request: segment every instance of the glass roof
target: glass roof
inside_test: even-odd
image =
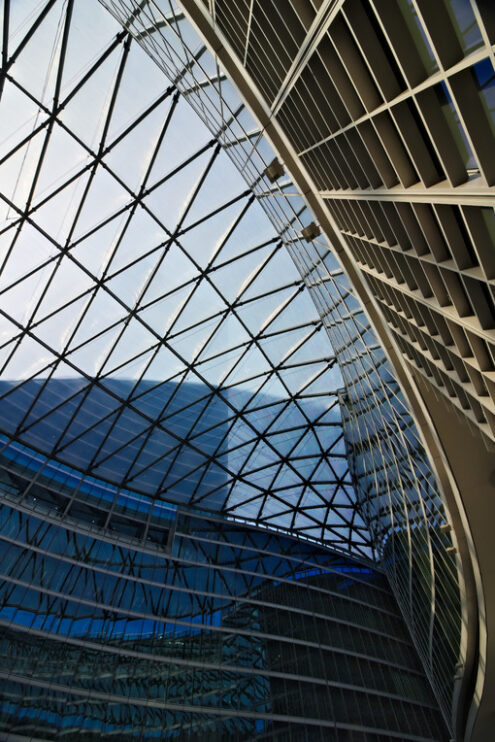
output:
[[[368,552],[369,536],[358,513],[347,464],[336,390],[343,385],[330,343],[311,298],[278,233],[228,156],[176,87],[96,0],[50,0],[40,3],[22,0],[5,4],[4,68],[0,115],[0,428],[8,437],[92,477],[169,502],[239,516]]]

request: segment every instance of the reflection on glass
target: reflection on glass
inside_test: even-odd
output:
[[[277,723],[283,739],[298,729],[313,739],[327,739],[328,731],[351,722],[359,728],[413,733],[432,740],[443,736],[442,720],[431,705],[429,691],[386,579],[371,566],[306,542],[181,512],[175,522],[173,547],[114,538],[114,531],[89,532],[80,521],[51,519],[12,498],[0,508],[0,554],[2,565],[0,620],[1,677],[10,677],[0,692],[0,730],[51,740],[66,732],[74,741],[80,735],[102,739],[139,739],[228,740],[278,740],[273,727]],[[12,473],[9,466],[1,469],[5,482]],[[371,717],[365,710],[371,701],[375,709]]]
[[[495,135],[495,72],[492,63],[488,57],[473,66],[474,77],[479,91],[480,100],[482,104],[485,114],[493,134]]]
[[[398,0],[399,7],[409,30],[428,76],[432,74],[438,70],[438,65],[436,61],[430,44],[427,37],[422,23],[418,15],[412,0]]]
[[[446,122],[454,138],[458,150],[467,170],[470,171],[474,170],[479,171],[478,165],[469,142],[468,142],[464,128],[460,121],[456,106],[454,104],[446,85],[444,82],[434,87],[434,90]]]
[[[471,3],[464,0],[446,0],[446,6],[454,28],[457,37],[461,45],[464,54],[468,54],[479,46],[483,44],[481,33],[475,17]]]

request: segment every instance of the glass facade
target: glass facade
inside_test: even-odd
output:
[[[15,734],[14,739],[125,739],[340,740],[355,739],[446,739],[442,721],[385,575],[374,566],[297,539],[181,511],[170,511],[160,525],[166,536],[161,540],[139,540],[114,526],[102,527],[86,520],[63,515],[65,493],[37,486],[37,497],[22,498],[21,478],[4,474],[0,529],[2,603],[0,610],[1,655],[0,732]]]
[[[446,514],[424,449],[400,388],[362,310],[352,295],[351,286],[329,252],[323,255],[314,249],[306,249],[301,264],[327,312],[325,320],[346,382],[345,390],[341,394],[345,437],[353,481],[380,556],[380,560],[388,575],[444,709],[447,715],[453,703],[455,667],[462,658],[461,640],[462,612],[455,552],[450,531],[441,528],[446,522]]]
[[[448,740],[456,663],[462,661],[459,577],[443,506],[427,457],[397,380],[340,265],[323,236],[303,237],[314,221],[302,195],[286,175],[274,184],[265,170],[275,155],[234,87],[175,2],[49,0],[40,8],[26,2],[4,3],[2,120],[0,126],[1,224],[0,323],[0,740],[146,739],[374,742],[385,740]],[[490,107],[490,83],[480,68],[480,97]]]
[[[212,131],[219,130],[226,150],[253,189],[280,234],[311,296],[330,339],[342,376],[341,404],[344,416],[345,441],[359,510],[370,530],[372,541],[385,568],[447,720],[451,722],[456,666],[463,663],[462,614],[458,567],[450,533],[439,528],[446,524],[446,512],[421,440],[396,377],[338,260],[322,235],[309,242],[302,237],[302,229],[312,222],[312,217],[296,187],[285,177],[275,184],[269,182],[265,168],[274,156],[266,140],[259,133],[255,122],[231,87],[224,90],[222,81],[210,77],[214,64],[221,79],[221,72],[217,62],[210,58],[182,14],[167,3],[150,3],[138,10],[137,2],[118,2],[105,3],[133,33],[157,64],[173,79],[183,64],[187,71],[179,83],[185,96]],[[218,22],[229,39],[233,39],[233,29],[219,13]]]
[[[357,508],[349,476],[336,390],[342,385],[341,374],[316,309],[273,224],[222,147],[221,125],[212,133],[191,110],[185,92],[186,74],[167,77],[98,2],[51,2],[37,14],[27,1],[9,9],[6,53],[11,59],[4,85],[0,164],[4,186],[1,204],[2,233],[0,398],[1,430],[11,438],[93,477],[166,501],[215,511],[298,532],[368,556],[373,552],[369,534]]]

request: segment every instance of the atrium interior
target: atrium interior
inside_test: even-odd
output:
[[[495,726],[495,589],[491,526],[495,513],[495,158],[495,6],[482,0],[141,0],[3,0],[1,6],[0,173],[0,741],[153,740],[262,742],[489,742]]]

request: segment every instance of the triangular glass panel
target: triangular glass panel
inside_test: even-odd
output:
[[[56,360],[56,356],[30,336],[25,335],[17,346],[15,352],[3,370],[2,377],[5,379],[17,380],[29,378],[38,374]]]
[[[31,406],[26,407],[26,415],[22,425],[23,429],[32,428],[37,424],[38,430],[35,435],[42,435],[44,426],[45,433],[57,430],[60,437],[78,408],[83,399],[83,392],[81,388],[85,385],[85,380],[67,380],[54,382],[49,378],[44,384],[37,381],[28,382],[25,387],[36,391],[31,400]]]
[[[253,377],[258,377],[261,373],[270,371],[268,365],[260,350],[256,346],[252,345],[247,352],[243,356],[242,361],[228,376],[224,382],[229,386],[240,384],[245,384],[246,388],[252,389],[254,391],[258,388],[259,383],[252,384],[249,380]]]
[[[175,108],[169,124],[161,147],[152,169],[150,183],[156,182],[181,164],[186,161],[208,143],[211,139],[211,135],[207,128],[195,118],[191,118],[191,109],[186,101],[180,98]]]
[[[165,298],[154,302],[142,309],[138,309],[138,314],[142,321],[147,325],[162,338],[166,336],[167,332],[177,317],[182,308],[186,302],[191,292],[191,287],[185,287],[170,294]]]
[[[105,123],[108,106],[114,87],[119,64],[123,49],[122,44],[115,48],[110,54],[98,67],[70,99],[59,114],[60,119],[86,146],[94,151],[98,148]],[[105,53],[103,49],[101,56]]]
[[[182,312],[174,325],[173,332],[175,334],[210,317],[217,315],[221,312],[226,310],[226,303],[220,294],[203,278],[199,283],[194,293]],[[217,316],[219,322],[221,317]]]
[[[209,264],[213,256],[215,256],[215,263],[223,262],[224,248],[220,249],[221,245],[245,206],[245,198],[209,217],[204,221],[181,234],[180,239],[181,244],[193,258],[198,265],[203,269]],[[225,260],[230,259],[226,256]]]
[[[168,428],[173,429],[182,439],[190,441],[195,440],[205,426],[209,428],[217,424],[218,420],[211,420],[209,415],[205,413],[212,396],[209,388],[196,385],[192,388],[186,382],[179,386],[164,411],[160,410],[158,417],[161,424],[165,424]],[[210,444],[214,447],[214,440]]]
[[[237,481],[231,491],[227,505],[228,509],[232,511],[235,515],[250,518],[257,518],[260,507],[262,503],[262,497],[259,489],[242,481]]]
[[[222,441],[225,431],[226,426],[218,425],[214,428],[212,428],[199,435],[193,437],[192,442],[195,447],[206,456],[211,456],[215,455],[218,447]],[[227,463],[222,462],[223,466],[227,468]],[[216,455],[215,460],[217,461]]]
[[[210,493],[210,491],[205,495],[201,493],[201,499],[199,503],[200,507],[214,512],[223,511],[227,499],[228,497],[227,484],[224,486],[220,486],[217,490]]]
[[[318,374],[310,384],[304,386],[304,394],[317,394],[321,393],[328,394],[342,387],[342,378],[338,366],[332,366],[322,373]],[[310,367],[312,372],[311,376],[316,375],[319,370],[318,364],[315,364]]]
[[[164,91],[169,86],[169,82],[164,74],[157,65],[152,62],[139,44],[133,41],[126,61],[113,113],[108,135],[110,142],[126,129],[128,125],[139,117]],[[166,108],[161,111],[160,116],[162,123],[164,122],[171,103],[172,95],[166,101]]]
[[[245,252],[254,247],[270,242],[276,238],[275,244],[272,243],[271,249],[277,253],[282,253],[282,265],[285,264],[283,249],[275,247],[278,242],[278,238],[272,225],[259,203],[255,199],[250,205],[247,211],[229,239],[222,251],[221,256],[221,262],[234,258],[240,253]],[[295,280],[300,276],[291,268],[288,273],[289,277],[288,281]],[[285,266],[284,271],[279,274],[285,276]]]
[[[137,458],[130,469],[127,478],[129,481],[143,473],[144,469],[149,469],[161,462],[163,471],[163,464],[166,460],[171,465],[179,444],[174,436],[170,435],[165,431],[161,429],[149,429],[136,443],[136,450]],[[129,458],[130,465],[133,459]]]
[[[205,344],[212,334],[220,319],[216,318],[198,326],[175,335],[173,334],[167,338],[167,344],[184,362],[189,363],[196,359],[201,352]],[[199,377],[201,376],[200,367],[197,372]]]
[[[160,298],[180,287],[186,284],[192,285],[191,281],[197,276],[197,270],[195,266],[179,247],[177,244],[173,243],[168,248],[164,248],[165,252],[165,256],[154,276],[143,298],[143,305]]]
[[[126,216],[123,216],[106,224],[74,244],[70,249],[70,254],[74,260],[89,271],[97,278],[101,277],[108,266],[110,260],[114,253],[116,241],[121,230]],[[112,260],[111,266],[114,273],[117,269]]]
[[[211,152],[207,150],[196,157],[171,177],[168,178],[158,186],[157,181],[150,177],[149,184],[149,193],[144,200],[145,206],[154,213],[161,224],[165,226],[171,233],[175,232],[182,216],[187,208],[190,200],[193,196],[196,188],[211,157]]]
[[[269,292],[273,292],[275,289],[293,285],[292,292],[293,294],[296,288],[291,280],[286,280],[287,276],[283,265],[284,261],[281,258],[281,253],[277,253],[266,262],[262,270],[258,273],[254,279],[247,287],[243,293],[243,300],[257,298]],[[273,277],[275,275],[282,278],[274,282]],[[307,314],[300,314],[299,317],[303,316],[307,317]],[[292,326],[298,323],[292,322]]]
[[[1,166],[2,180],[2,194],[15,206],[12,207],[2,199],[2,211],[0,211],[0,219],[2,224],[17,219],[25,208],[29,194],[32,188],[32,180],[37,168],[45,137],[43,130],[37,134],[4,161]]]
[[[306,362],[311,363],[320,358],[327,359],[333,355],[330,351],[331,349],[328,338],[324,330],[311,334],[311,330],[309,327],[306,332],[308,338],[290,356],[290,363],[302,363]]]
[[[206,176],[199,193],[187,214],[184,224],[184,228],[202,218],[215,209],[246,191],[246,185],[241,175],[229,159],[219,154],[215,159]]]
[[[160,416],[167,414],[168,406],[178,391],[181,378],[171,381],[166,381],[162,383],[141,380],[132,391],[132,396],[131,401],[134,408],[153,420],[158,420]]]
[[[329,508],[323,507],[311,507],[310,510],[311,516],[317,521],[323,523],[327,515],[328,509]]]
[[[184,371],[185,367],[182,361],[168,348],[162,345],[157,351],[150,364],[146,370],[144,378],[150,381],[161,380],[175,377],[180,373]]]
[[[55,83],[57,77],[60,52],[60,41],[63,30],[67,8],[65,4],[59,2],[52,7],[29,39],[19,55],[13,68],[15,79],[39,101],[50,105],[53,98]],[[24,30],[24,34],[19,38],[19,42],[29,29],[28,25]]]
[[[246,471],[255,469],[272,464],[280,465],[282,453],[278,448],[274,447],[271,440],[268,437],[266,440],[260,439],[257,444],[255,450],[250,458],[246,463]],[[253,435],[255,431],[251,431],[251,435]]]
[[[16,432],[18,426],[24,418],[27,410],[39,388],[39,382],[31,380],[23,383],[18,383],[17,380],[8,380],[3,378],[0,381],[0,412],[3,431],[11,434]]]
[[[245,324],[252,334],[257,335],[260,329],[267,324],[267,321],[271,316],[276,314],[279,309],[287,299],[294,291],[293,286],[286,289],[272,293],[266,296],[257,298],[248,302],[244,302],[244,296],[241,301],[236,307],[236,312],[240,319]]]
[[[312,479],[316,482],[334,482],[338,481],[336,477],[334,472],[327,461],[323,459],[317,469]]]
[[[0,369],[3,373],[3,371],[10,359],[16,348],[17,340],[13,340],[13,341],[9,343],[4,345],[0,350]]]
[[[121,407],[121,400],[117,399],[115,395],[106,391],[97,384],[89,382],[85,379],[75,378],[64,378],[56,382],[56,388],[61,388],[69,399],[80,389],[82,394],[78,397],[80,403],[80,407],[65,435],[67,440],[78,436],[110,416]]]
[[[345,456],[346,454],[346,446],[345,441],[343,435],[339,438],[330,446],[330,451],[332,455],[341,454]]]
[[[284,310],[276,317],[270,325],[270,332],[272,332],[289,329],[300,324],[303,317],[308,324],[312,320],[318,320],[317,311],[307,291],[299,291]],[[330,349],[330,344],[328,340],[328,346]],[[331,352],[329,355],[333,355]]]
[[[18,327],[6,317],[0,313],[0,347],[1,347],[10,342],[11,339],[18,335],[20,331]]]
[[[235,315],[231,311],[225,317],[208,343],[200,357],[202,360],[223,353],[231,348],[238,347],[238,353],[242,352],[250,341],[249,336]]]
[[[83,343],[110,328],[114,329],[114,326],[121,322],[128,314],[127,310],[120,304],[106,291],[101,287],[95,293],[74,338],[71,343],[71,348],[75,349]]]
[[[147,366],[152,357],[154,351],[150,350],[142,353],[128,362],[118,367],[108,371],[102,383],[105,385],[106,379],[123,379],[135,382],[139,381]]]
[[[282,333],[271,335],[268,337],[260,339],[260,346],[264,352],[268,357],[273,365],[278,366],[290,353],[291,349],[295,347],[307,335],[308,329],[304,327],[288,331]],[[290,357],[287,363],[292,363],[292,357]]]
[[[68,257],[64,256],[61,260],[57,260],[55,264],[56,268],[47,287],[36,316],[40,320],[58,309],[77,297],[84,295],[89,297],[89,290],[93,287],[94,283],[92,279],[88,274],[78,267],[76,263]]]
[[[264,433],[275,424],[274,421],[282,415],[288,403],[284,401],[261,410],[245,413],[243,415],[244,419],[256,430],[261,433]]]
[[[80,80],[91,65],[103,50],[107,48],[121,29],[117,21],[99,5],[92,6],[90,14],[86,9],[86,3],[79,3],[75,2],[72,7],[71,23],[65,56],[62,83],[62,96],[68,93]]]
[[[221,385],[224,379],[241,357],[243,352],[242,347],[225,353],[220,356],[204,362],[198,363],[197,368],[202,377],[209,383],[216,386]]]
[[[157,260],[167,248],[163,247],[169,243],[169,236],[159,225],[155,219],[145,210],[143,206],[139,203],[114,222],[116,226],[114,243],[118,245],[110,264],[110,269],[113,273],[127,266],[138,258],[148,253],[156,255]]]
[[[293,527],[296,529],[315,528],[315,520],[311,519],[309,516],[302,513],[296,513],[294,518]]]
[[[311,430],[307,430],[304,436],[296,446],[293,452],[293,456],[311,456],[322,455],[322,448],[317,438]]]
[[[0,117],[0,158],[5,157],[16,144],[20,142],[33,131],[35,127],[40,125],[48,118],[47,114],[40,114],[39,109],[31,99],[15,85],[7,79],[4,79],[4,85],[2,93],[2,107],[9,111],[9,115]]]
[[[91,161],[87,151],[72,137],[60,127],[56,126],[52,130],[47,147],[44,154],[42,167],[37,181],[34,197],[34,203],[36,204],[48,197],[56,189],[60,187],[78,172],[80,172],[86,163]]]
[[[337,478],[346,480],[350,482],[349,468],[348,466],[347,457],[344,456],[340,458],[332,453],[331,462],[331,466]]]
[[[282,528],[287,529],[292,528],[293,522],[293,517],[291,512],[286,514],[280,514],[273,516],[269,515],[263,520],[268,524],[273,527]]]
[[[279,463],[260,469],[256,471],[244,470],[241,473],[242,479],[264,490],[268,490],[272,489],[274,481],[280,468],[280,464]]]
[[[325,368],[325,364],[312,364],[308,366],[295,367],[286,369],[280,369],[279,373],[282,380],[292,394],[296,394],[301,390],[308,388],[308,383],[315,377],[317,373]]]
[[[231,472],[235,475],[240,471],[256,443],[255,441],[250,441],[242,446],[231,451],[227,451],[223,454],[217,455],[217,460],[221,463]]]
[[[184,494],[187,499],[191,498],[194,489],[206,471],[207,463],[205,457],[190,446],[186,445],[180,448],[179,455],[174,460],[173,467],[168,467],[169,470],[162,484],[163,489],[167,491],[167,497],[174,501],[184,501]]]
[[[103,221],[112,217],[127,204],[132,200],[129,194],[106,170],[99,166],[92,180],[81,211],[78,216],[74,236],[76,240],[85,235]]]
[[[12,231],[6,233],[5,257],[9,253],[7,262],[3,266],[0,276],[0,292],[16,281],[42,265],[48,263],[51,259],[59,254],[58,249],[29,224],[25,223],[15,239]]]
[[[138,192],[159,140],[159,135],[171,104],[170,97],[152,111],[123,138],[110,148],[109,152],[105,155],[104,160],[108,167],[134,191]],[[123,129],[122,122],[131,123],[127,112],[120,122],[120,126],[115,128]],[[120,90],[117,100],[117,106],[122,104]],[[148,78],[145,85],[140,84],[140,89],[147,90]],[[116,125],[116,116],[115,111],[111,122]]]
[[[314,472],[318,465],[319,461],[319,457],[307,457],[309,458],[300,459],[294,462],[294,466],[304,479],[311,480]]]
[[[139,436],[149,428],[149,421],[133,410],[123,406],[118,412],[112,433],[106,440],[100,448],[95,460],[95,466],[99,465],[105,460],[117,452],[122,450],[124,446],[131,445],[137,454]],[[131,461],[133,456],[129,456],[126,461]]]
[[[295,466],[294,468],[287,465],[283,465],[276,477],[273,487],[275,490],[301,484],[303,478]]]
[[[274,433],[267,436],[267,441],[279,452],[281,456],[286,456],[297,446],[298,442],[304,434],[305,428],[281,433]]]
[[[157,256],[153,254],[145,258],[138,260],[127,268],[118,272],[104,282],[106,287],[122,301],[128,308],[133,309],[138,301],[141,300],[148,282],[152,274],[156,264]]]
[[[114,424],[116,419],[117,413],[113,413],[86,432],[79,422],[70,427],[61,443],[63,458],[69,463],[81,469],[86,469],[94,459],[101,445]]]
[[[291,486],[279,490],[275,487],[276,493],[275,491],[276,497],[272,495],[268,497],[263,510],[263,517],[273,514],[278,514],[282,511],[289,510],[299,505],[304,487],[300,486],[300,479],[298,482],[299,486]]]
[[[53,314],[46,319],[38,322],[39,310],[35,318],[35,325],[33,329],[34,334],[42,341],[58,352],[61,353],[80,319],[81,315],[88,303],[90,297],[86,296],[70,303],[69,305]]]
[[[87,375],[93,377],[100,373],[103,366],[106,362],[108,354],[111,351],[120,332],[120,326],[117,325],[81,345],[77,337],[77,333],[71,344],[72,349],[67,355],[67,359],[70,364],[75,366],[83,375]]]
[[[197,477],[194,490],[193,502],[203,498],[210,493],[214,493],[217,499],[225,500],[228,492],[227,488],[231,481],[230,475],[220,466],[213,462],[211,462],[203,468],[201,477]]]
[[[231,304],[239,296],[244,297],[244,289],[249,285],[260,269],[267,254],[269,254],[270,247],[266,247],[244,256],[212,272],[211,277],[215,284]]]
[[[157,343],[157,339],[135,318],[131,317],[110,355],[103,369],[105,374],[111,373],[116,368],[129,361],[137,355],[141,354],[149,348]]]
[[[276,420],[275,420],[270,428],[270,432],[282,431],[285,430],[292,430],[293,428],[305,426],[307,421],[302,414],[296,407],[295,405],[289,405]]]
[[[89,173],[85,172],[38,208],[34,214],[33,221],[54,239],[55,243],[61,247],[65,246],[74,229],[74,223],[89,177]]]
[[[287,391],[281,382],[278,376],[275,372],[272,372],[270,376],[266,380],[261,389],[252,398],[249,402],[247,409],[251,410],[273,404],[279,401],[287,401]]]

